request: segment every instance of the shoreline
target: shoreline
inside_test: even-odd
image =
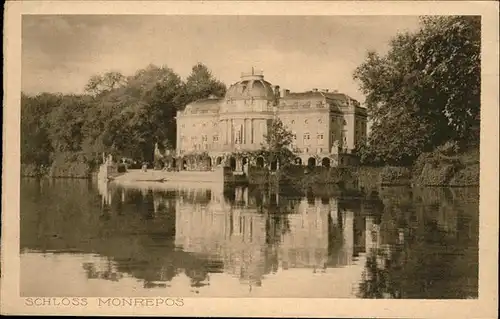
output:
[[[325,174],[324,170],[315,170],[301,176],[292,176],[278,177],[280,185],[294,185],[306,187],[324,185],[332,186],[349,182],[359,185],[355,188],[395,187],[421,187],[444,188],[464,188],[479,187],[479,183],[470,183],[468,180],[462,183],[428,184],[428,185],[416,183],[414,179],[405,175],[402,182],[398,177],[391,182],[381,182],[381,177],[382,171],[388,167],[372,167],[361,166],[357,167],[341,168],[347,170],[354,175],[347,178],[329,178]],[[177,178],[179,177],[193,174],[197,176],[212,172],[197,171],[179,172],[166,172],[159,170],[149,170],[145,173],[151,178],[148,180],[135,180],[130,177],[136,174],[138,170],[131,170],[109,180],[109,182],[128,185],[150,183],[160,184],[191,183],[216,183],[224,185],[224,181],[216,181],[212,179],[204,181],[193,178]],[[21,178],[80,180],[97,180],[97,172],[93,172],[87,176],[75,175],[70,175],[50,176],[46,174],[35,175],[31,174],[23,174],[21,171]],[[276,177],[266,177],[259,180],[253,180],[248,185],[258,185],[275,184]],[[331,168],[330,171],[341,170],[337,168]]]

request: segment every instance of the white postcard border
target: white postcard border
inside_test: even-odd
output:
[[[429,318],[433,317],[496,318],[498,283],[498,150],[499,69],[498,4],[492,1],[483,2],[449,1],[402,1],[318,2],[258,1],[233,2],[131,1],[15,1],[6,3],[4,38],[4,101],[2,223],[2,245],[1,314],[147,315],[182,316],[260,316],[329,317],[410,317]],[[479,300],[392,300],[285,298],[184,298],[184,307],[101,307],[98,298],[88,298],[88,305],[84,307],[73,306],[39,307],[26,305],[26,298],[19,298],[19,228],[20,138],[21,36],[21,14],[136,14],[229,15],[456,15],[461,14],[482,16],[482,76],[480,208]]]

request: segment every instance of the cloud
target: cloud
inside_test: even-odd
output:
[[[305,90],[313,87],[337,89],[358,98],[362,97],[352,79],[352,72],[363,60],[367,50],[386,51],[388,42],[397,32],[416,29],[418,17],[400,17],[324,16],[141,16],[137,15],[121,16],[104,15],[60,16],[24,16],[22,28],[22,87],[24,91],[33,93],[43,91],[80,92],[91,75],[116,70],[126,74],[131,74],[149,64],[166,65],[184,77],[188,75],[193,65],[198,62],[203,62],[212,70],[214,75],[229,85],[239,79],[240,72],[249,70],[252,66],[263,69],[268,80],[275,84],[295,90]]]

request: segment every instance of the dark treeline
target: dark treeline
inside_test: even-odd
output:
[[[175,116],[176,112],[192,101],[207,97],[211,95],[221,96],[225,94],[226,86],[214,78],[209,70],[204,64],[198,63],[184,82],[171,68],[150,65],[131,76],[125,76],[117,72],[113,72],[92,76],[85,87],[85,93],[80,95],[44,93],[33,96],[22,94],[21,103],[21,158],[22,164],[40,168],[47,168],[59,161],[76,162],[82,163],[92,168],[100,161],[102,152],[111,152],[117,156],[124,156],[137,159],[152,160],[155,143],[164,148],[175,148],[176,134]]]
[[[460,153],[469,149],[478,149],[479,131],[481,68],[481,18],[477,16],[422,17],[419,30],[400,34],[393,38],[385,55],[370,52],[365,61],[356,69],[354,76],[366,97],[365,103],[372,125],[368,142],[360,146],[358,150],[362,163],[380,165],[411,165],[422,153],[431,152],[438,148],[451,150]]]

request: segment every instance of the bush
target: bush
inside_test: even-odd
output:
[[[381,167],[372,167],[362,166],[358,168],[357,169],[357,173],[356,171],[358,182],[359,182],[359,186],[364,188],[365,189],[378,189],[378,187],[380,183],[381,172],[383,168]]]
[[[458,154],[455,153],[459,148],[456,143],[447,143],[439,147],[435,151],[421,154],[416,161],[413,167],[412,173],[415,183],[422,186],[473,186],[479,184],[479,151],[476,147],[468,150],[463,150]]]
[[[456,155],[460,150],[460,148],[457,142],[455,141],[449,141],[441,145],[436,148],[436,151],[444,155]]]
[[[34,164],[21,164],[21,176],[26,177],[38,177],[42,176],[46,174],[46,170],[39,166]]]
[[[415,178],[416,183],[422,186],[446,186],[452,177],[458,170],[457,166],[452,164],[443,164],[435,166],[429,163],[425,164],[420,175]]]
[[[410,178],[411,174],[409,169],[405,167],[392,167],[388,166],[384,167],[380,173],[380,181],[382,185],[406,185],[411,183]]]
[[[480,168],[479,164],[472,164],[460,170],[453,176],[449,182],[449,186],[479,186]]]
[[[89,166],[79,154],[62,153],[56,155],[53,161],[49,171],[49,176],[52,177],[83,178],[90,178],[91,170]]]

